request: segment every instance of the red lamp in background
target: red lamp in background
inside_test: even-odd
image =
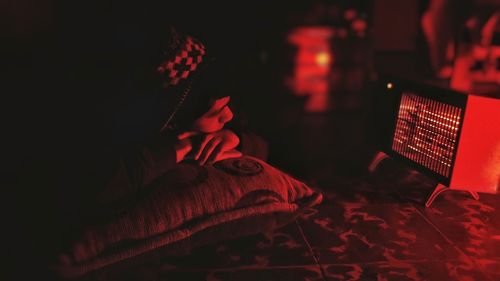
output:
[[[312,1],[307,9],[294,16],[294,28],[288,33],[287,40],[295,51],[293,73],[285,80],[287,85],[295,95],[307,97],[305,104],[305,112],[322,112],[339,109],[361,109],[363,101],[362,93],[372,71],[371,48],[371,41],[369,37],[369,29],[371,5],[365,1]]]
[[[288,35],[288,42],[296,47],[295,64],[293,75],[288,84],[296,95],[303,96],[307,95],[309,98],[305,106],[305,110],[309,112],[322,112],[327,110],[329,106],[329,80],[330,66],[333,60],[330,45],[330,39],[333,33],[332,28],[319,26],[315,27],[301,27],[294,30]]]
[[[439,183],[426,202],[426,207],[430,206],[434,200],[441,192],[452,189],[469,191],[474,198],[479,199],[477,192],[494,193],[500,192],[500,98],[497,94],[482,95],[470,93],[467,94],[431,85],[425,85],[397,79],[382,79],[380,88],[384,99],[383,106],[387,112],[382,121],[389,125],[383,130],[382,151],[378,153],[369,166],[369,170],[373,172],[381,160],[389,156],[400,159],[411,166],[437,179]]]
[[[322,52],[317,53],[315,59],[318,66],[328,67],[330,65],[331,59],[331,55],[328,51],[324,51]]]

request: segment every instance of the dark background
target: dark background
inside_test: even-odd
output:
[[[52,248],[52,244],[41,242],[55,240],[50,229],[57,221],[53,216],[55,201],[52,186],[71,187],[71,183],[61,184],[60,172],[52,164],[73,155],[75,160],[85,155],[107,134],[93,125],[108,122],[96,116],[93,110],[98,104],[113,112],[113,101],[126,96],[132,87],[118,83],[141,72],[154,57],[143,57],[147,54],[158,52],[162,33],[169,24],[173,25],[180,31],[200,38],[216,56],[225,70],[220,83],[234,89],[233,101],[250,122],[249,126],[268,141],[270,146],[270,162],[298,176],[304,176],[316,166],[307,161],[319,164],[323,160],[303,160],[309,153],[300,143],[325,143],[325,137],[313,127],[306,133],[300,132],[304,98],[292,95],[283,85],[284,77],[292,72],[295,49],[286,42],[288,32],[298,26],[329,25],[337,24],[323,10],[332,3],[359,8],[369,12],[374,8],[371,1],[143,1],[131,4],[124,1],[75,1],[21,0],[0,2],[0,16],[2,37],[6,39],[1,46],[3,70],[2,81],[2,124],[4,174],[2,214],[6,226],[5,253],[14,264],[9,269],[24,268],[25,264],[34,264],[33,273],[43,252]],[[76,160],[63,165],[78,170]],[[393,34],[382,32],[380,36]],[[137,69],[133,73],[126,69]]]
[[[374,126],[374,83],[378,76],[397,71],[397,75],[431,78],[427,51],[420,25],[420,17],[429,1],[386,0],[246,1],[138,1],[132,4],[119,1],[0,0],[0,31],[3,39],[0,48],[2,65],[1,110],[3,149],[2,219],[6,226],[4,230],[5,253],[14,264],[5,268],[22,269],[28,264],[38,265],[39,253],[51,248],[52,244],[39,244],[52,235],[50,231],[53,200],[49,186],[60,184],[57,177],[59,171],[50,168],[50,163],[58,160],[58,154],[82,156],[100,140],[99,134],[106,134],[92,125],[106,122],[95,115],[93,109],[98,105],[112,112],[113,102],[127,96],[140,81],[130,80],[130,84],[121,84],[125,77],[139,77],[156,57],[143,55],[158,52],[163,33],[168,25],[173,25],[180,31],[201,39],[218,59],[223,70],[219,80],[221,85],[232,90],[233,101],[239,113],[248,117],[249,127],[266,139],[270,149],[269,162],[294,175],[309,180],[317,179],[331,170],[348,171],[356,163],[363,162],[373,147],[378,132]],[[304,105],[307,97],[294,95],[284,84],[285,77],[294,73],[296,48],[287,43],[287,36],[294,28],[302,26],[344,26],[343,22],[328,10],[334,4],[340,9],[351,8],[367,13],[368,31],[366,39],[347,41],[344,51],[356,46],[370,55],[358,66],[364,74],[355,91],[341,87],[330,93],[333,100],[339,102],[337,108],[320,113],[305,112]],[[348,62],[336,70],[352,70]],[[342,76],[341,81],[349,81],[349,76]]]

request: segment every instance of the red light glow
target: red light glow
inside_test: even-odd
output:
[[[297,47],[297,52],[295,56],[295,65],[294,74],[290,82],[290,86],[295,94],[301,96],[310,96],[305,106],[306,111],[311,112],[319,112],[327,110],[329,106],[329,92],[330,88],[329,81],[330,66],[333,60],[333,57],[330,50],[330,39],[333,33],[332,29],[328,27],[302,27],[294,30],[289,34],[288,39],[289,43]]]
[[[500,108],[500,100],[478,96],[469,96],[467,107],[465,114],[464,121],[457,153],[456,161],[452,179],[450,186],[452,188],[472,190],[480,192],[497,193],[500,188],[500,120],[499,116]]]
[[[450,176],[453,157],[457,141],[457,135],[460,123],[461,109],[453,106],[415,95],[411,93],[404,93],[401,102],[393,142],[392,149],[396,152],[446,177]]]
[[[320,66],[327,66],[329,65],[331,61],[331,57],[329,52],[321,52],[316,55],[316,63]]]

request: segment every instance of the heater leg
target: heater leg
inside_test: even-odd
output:
[[[478,193],[473,191],[468,191],[475,200],[479,200],[479,198],[480,198]]]
[[[368,171],[371,173],[373,173],[377,168],[381,161],[385,160],[386,159],[390,157],[386,154],[386,153],[379,151],[374,157],[368,167]]]
[[[433,192],[429,197],[426,203],[425,202],[425,207],[429,207],[438,196],[443,192],[447,190],[449,190],[449,188],[441,184],[438,184]],[[472,191],[468,191],[471,196],[476,200],[479,200],[479,196],[477,192]]]
[[[449,189],[449,188],[441,184],[438,184],[432,193],[429,197],[425,205],[426,208],[430,206],[439,195],[443,192]]]

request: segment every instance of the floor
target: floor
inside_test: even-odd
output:
[[[325,113],[302,113],[293,126],[295,132],[284,142],[270,147],[281,147],[271,162],[282,169],[295,173],[311,185],[322,190],[325,196],[323,203],[309,211],[294,222],[276,231],[271,235],[247,237],[201,248],[184,258],[158,258],[151,262],[96,272],[84,280],[229,280],[233,281],[254,280],[264,281],[271,280],[456,280],[500,280],[500,207],[500,196],[483,194],[478,202],[465,193],[457,191],[445,193],[429,208],[424,208],[424,202],[436,183],[426,176],[408,168],[392,158],[385,160],[373,174],[367,173],[366,168],[375,150],[367,144],[371,137],[366,129],[367,114],[363,110]],[[294,147],[293,162],[292,155],[285,153],[291,148],[286,145]]]

